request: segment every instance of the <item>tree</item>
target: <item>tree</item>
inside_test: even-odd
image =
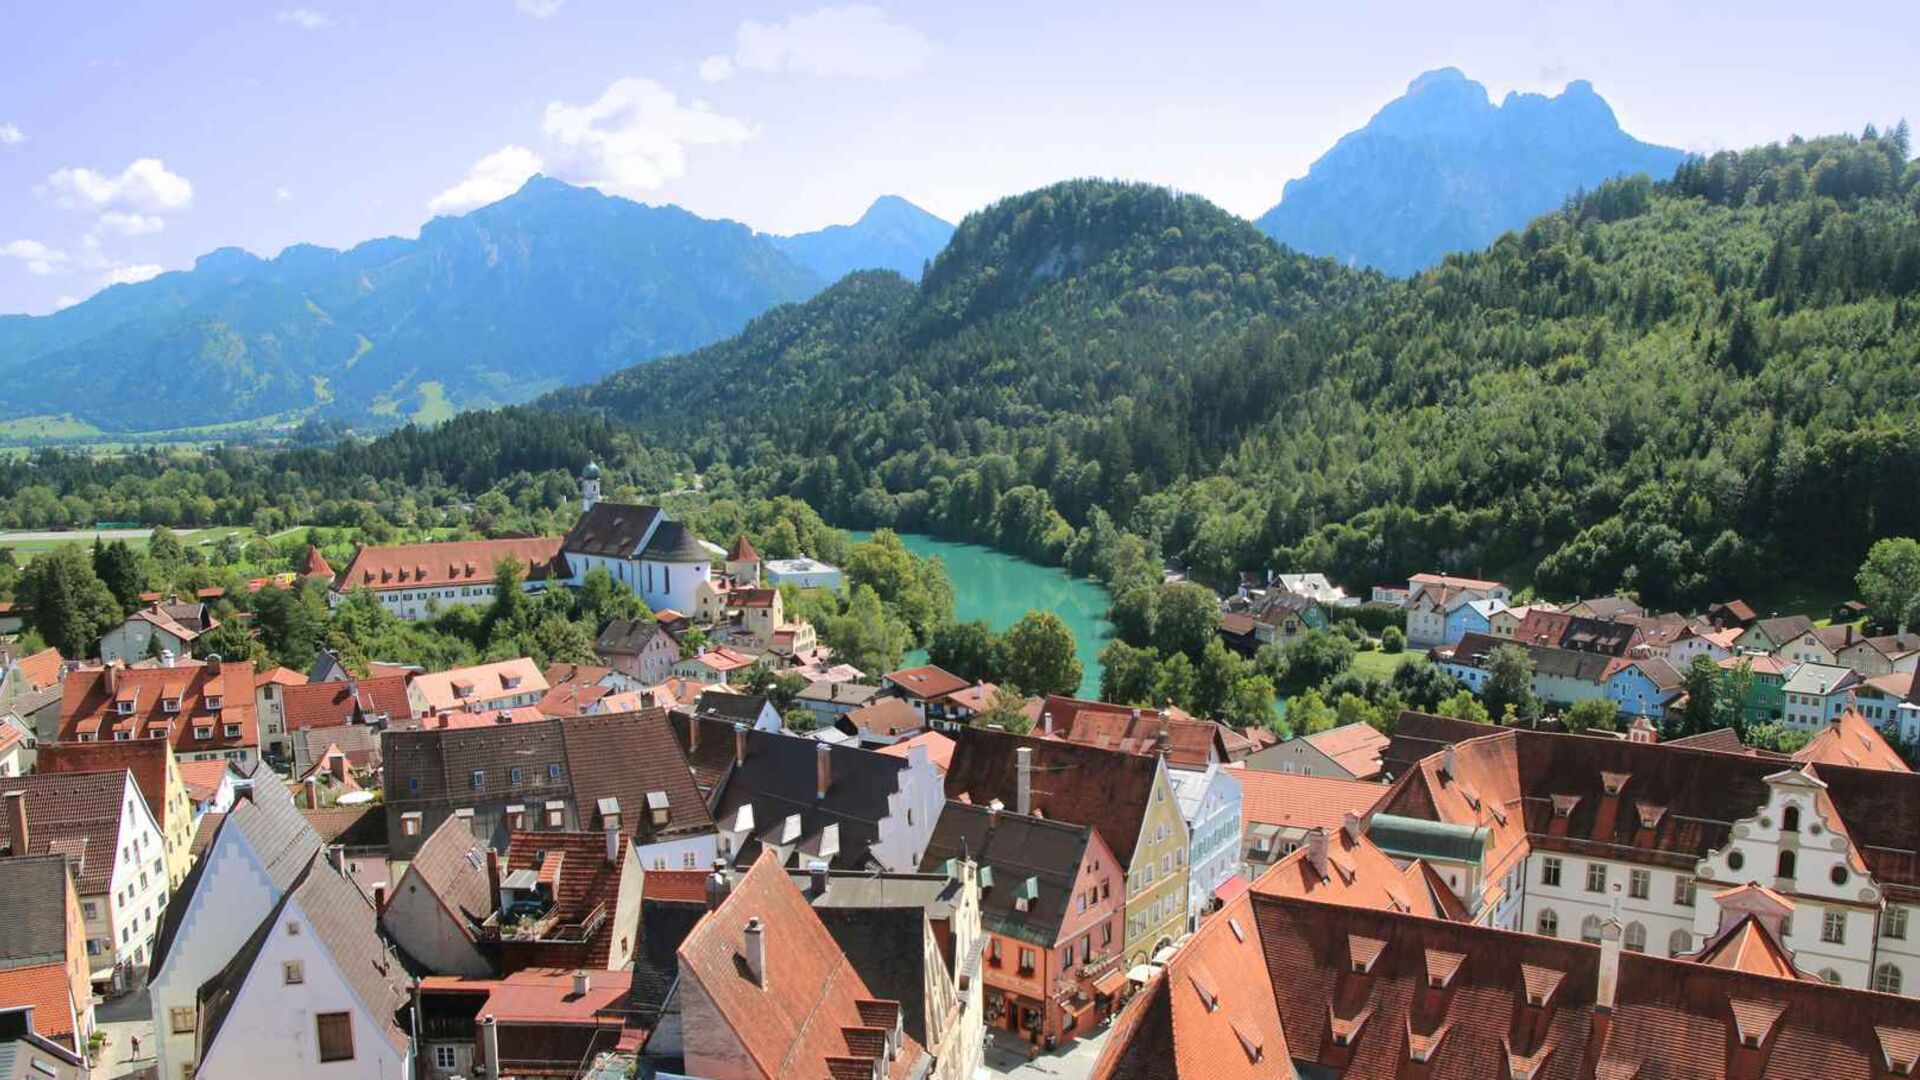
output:
[[[1159,656],[1152,649],[1136,647],[1116,638],[1102,651],[1099,658],[1102,669],[1100,695],[1101,701],[1127,705],[1150,705],[1159,679]]]
[[[1683,675],[1687,698],[1681,722],[1682,734],[1693,734],[1711,730],[1719,710],[1716,704],[1721,692],[1721,672],[1714,660],[1703,654],[1695,656]]]
[[[1242,676],[1246,663],[1241,657],[1229,649],[1221,639],[1216,636],[1208,641],[1196,666],[1193,696],[1189,706],[1191,711],[1203,717],[1216,717],[1224,710]]]
[[[853,587],[846,609],[819,627],[821,634],[840,662],[847,663],[870,675],[877,675],[897,668],[906,648],[907,630],[899,621],[888,614],[875,591],[867,584]]]
[[[1033,719],[1024,712],[1025,702],[1019,692],[1008,686],[999,686],[985,708],[976,714],[972,722],[973,726],[996,727],[1014,734],[1026,734],[1033,728]]]
[[[529,598],[521,587],[525,569],[517,559],[501,558],[495,562],[493,580],[494,596],[482,621],[481,629],[483,645],[515,634],[525,629],[530,607]]]
[[[1491,715],[1486,707],[1467,689],[1463,687],[1435,706],[1433,711],[1439,715],[1454,717],[1476,723],[1491,723]]]
[[[265,588],[253,595],[253,624],[259,635],[261,644],[277,663],[298,670],[307,670],[328,634],[330,618],[322,586],[315,582],[297,581],[289,588]]]
[[[1778,721],[1769,721],[1751,727],[1742,741],[1751,748],[1786,754],[1792,754],[1803,748],[1812,736],[1812,732],[1789,727]]]
[[[163,524],[152,529],[147,547],[147,555],[157,567],[162,577],[170,582],[174,576],[188,561],[187,551],[175,533]]]
[[[1537,719],[1539,705],[1532,688],[1534,666],[1531,656],[1525,649],[1510,644],[1496,647],[1489,657],[1488,672],[1482,698],[1488,713],[1504,717],[1510,708],[1518,719],[1529,720]]]
[[[1751,697],[1755,681],[1751,661],[1743,658],[1731,669],[1722,669],[1719,683],[1715,693],[1713,726],[1733,729],[1745,743],[1748,726],[1747,704]]]
[[[1431,712],[1436,711],[1439,704],[1463,689],[1460,683],[1443,669],[1422,658],[1416,658],[1401,664],[1394,672],[1390,682],[1392,688],[1411,708]]]
[[[578,616],[592,625],[596,634],[615,619],[651,618],[651,613],[642,600],[629,589],[617,583],[605,567],[594,567],[584,576],[581,587],[573,595],[574,608]]]
[[[1183,654],[1194,661],[1199,658],[1208,641],[1216,637],[1220,617],[1219,602],[1210,589],[1191,581],[1161,586],[1154,608],[1153,639],[1155,647],[1164,655]]]
[[[1318,686],[1345,671],[1351,666],[1356,650],[1352,642],[1343,636],[1319,630],[1308,630],[1279,648],[1279,656],[1282,663],[1281,685],[1296,691]]]
[[[1856,576],[1856,586],[1876,621],[1884,628],[1903,629],[1920,625],[1920,541],[1910,537],[1879,539],[1870,549]]]
[[[1406,643],[1404,631],[1397,625],[1388,625],[1382,631],[1380,640],[1382,651],[1389,654],[1397,654],[1404,651]]]
[[[1278,721],[1275,712],[1276,693],[1272,683],[1265,675],[1245,674],[1237,681],[1216,718],[1232,726],[1244,728],[1253,726],[1270,727]]]
[[[807,688],[808,682],[804,677],[790,672],[782,672],[763,665],[757,665],[746,686],[751,692],[765,695],[783,715],[791,709],[798,693]]]
[[[146,574],[139,555],[126,541],[118,539],[104,545],[97,540],[92,555],[92,562],[96,573],[114,595],[123,614],[133,612],[141,606],[140,593],[145,590]]]
[[[1001,641],[1001,675],[1003,680],[1027,693],[1041,695],[1052,693],[1076,693],[1083,677],[1072,632],[1058,615],[1050,611],[1030,611],[1006,631]]]
[[[249,630],[246,623],[236,619],[228,619],[195,641],[195,648],[203,655],[220,655],[223,659],[252,662],[257,670],[263,670],[272,665],[272,658],[263,645]]]
[[[1286,722],[1296,736],[1310,735],[1329,730],[1338,725],[1338,716],[1334,709],[1327,704],[1317,689],[1310,689],[1290,699],[1286,715]]]
[[[800,734],[807,734],[817,729],[818,719],[814,711],[806,708],[789,708],[782,715],[783,723],[789,731]]]
[[[949,622],[936,629],[928,646],[928,659],[930,663],[972,682],[989,681],[995,678],[998,642],[988,623],[983,620],[971,620],[963,622]]]
[[[1569,731],[1582,732],[1590,730],[1613,731],[1618,729],[1618,708],[1612,700],[1607,698],[1590,698],[1574,703],[1561,717],[1562,722]]]
[[[63,545],[34,559],[24,570],[17,588],[18,599],[33,610],[31,625],[44,641],[71,658],[92,655],[100,636],[120,622],[123,614],[109,587],[96,575],[87,550],[77,545]]]

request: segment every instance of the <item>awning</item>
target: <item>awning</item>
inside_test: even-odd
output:
[[[1213,891],[1213,897],[1223,903],[1229,902],[1240,894],[1248,889],[1249,883],[1243,875],[1236,874],[1231,876]]]
[[[1094,991],[1099,994],[1111,996],[1127,982],[1127,974],[1117,966],[1094,980],[1093,985]]]
[[[1062,1003],[1062,1007],[1065,1012],[1077,1020],[1093,1008],[1095,1003],[1090,997],[1087,1001],[1077,1003],[1070,1000]]]
[[[1140,964],[1127,971],[1127,978],[1134,983],[1144,984],[1152,980],[1160,969],[1148,964]]]

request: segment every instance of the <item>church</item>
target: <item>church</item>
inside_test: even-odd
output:
[[[560,544],[575,587],[595,568],[605,568],[615,581],[628,587],[656,613],[668,608],[686,614],[695,611],[698,587],[709,578],[712,556],[689,527],[670,519],[660,507],[602,502],[600,498],[600,471],[591,462],[582,474],[583,514]]]

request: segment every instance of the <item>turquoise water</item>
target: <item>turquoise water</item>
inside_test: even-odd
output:
[[[997,632],[1005,630],[1031,610],[1051,610],[1063,620],[1074,635],[1083,674],[1079,697],[1097,699],[1101,674],[1098,656],[1114,633],[1105,615],[1110,604],[1107,590],[1091,580],[1074,578],[1060,568],[1040,565],[978,545],[946,541],[923,535],[902,533],[903,544],[917,556],[938,556],[944,563],[954,587],[957,620],[983,619]],[[907,664],[924,663],[924,650],[908,654]],[[869,531],[848,531],[854,540],[870,539]]]

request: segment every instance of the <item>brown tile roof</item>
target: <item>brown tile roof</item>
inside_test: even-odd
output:
[[[906,759],[915,747],[924,747],[931,762],[943,774],[950,768],[955,746],[954,740],[946,734],[936,731],[925,731],[898,742],[877,748],[879,753]]]
[[[984,711],[989,708],[999,688],[995,683],[981,682],[948,695],[940,701],[950,707],[968,710],[975,713]]]
[[[872,703],[846,713],[844,719],[862,732],[874,735],[891,737],[918,731],[925,727],[925,722],[906,699],[894,697],[876,698]]]
[[[607,968],[616,932],[631,935],[634,928],[617,926],[616,906],[631,847],[631,834],[622,829],[620,843],[621,859],[607,859],[607,839],[602,832],[543,830],[511,832],[505,859],[508,871],[531,870],[540,874],[542,882],[553,887],[552,913],[560,924],[587,924],[596,910],[604,908],[604,918],[580,941],[545,941],[516,951],[515,967],[564,967]]]
[[[368,804],[359,806],[335,806],[316,809],[300,806],[297,813],[323,844],[348,843],[368,838],[374,827],[384,827],[384,815],[377,805]]]
[[[61,670],[65,662],[56,648],[48,647],[32,654],[17,658],[16,669],[27,685],[35,689],[42,689],[56,685],[61,681]]]
[[[648,709],[641,712],[580,717],[560,723],[577,811],[583,826],[601,827],[590,815],[603,800],[616,799],[622,828],[645,844],[665,838],[710,831],[714,824],[662,709]],[[656,826],[649,812],[649,799],[658,795],[666,797],[667,822]]]
[[[1437,573],[1420,573],[1411,576],[1410,582],[1415,585],[1443,586],[1447,588],[1470,589],[1485,591],[1499,587],[1502,583],[1495,581],[1455,576]]]
[[[28,851],[14,851],[11,823],[6,814],[0,814],[0,840],[14,855],[68,854],[73,867],[77,890],[82,896],[103,893],[109,889],[118,851],[123,800],[128,796],[132,782],[130,774],[123,772],[40,773],[0,780],[0,792],[25,792],[29,836]]]
[[[1744,600],[1736,599],[1721,603],[1709,604],[1709,614],[1722,614],[1737,625],[1743,626],[1757,618],[1757,614]]]
[[[696,980],[758,1075],[796,1080],[843,1080],[847,1075],[873,1076],[886,1032],[874,1030],[890,1005],[897,1016],[899,1004],[878,1003],[800,892],[769,854],[756,861],[735,885],[728,899],[695,927],[678,949],[681,978]],[[883,1069],[888,1080],[902,1080],[925,1069],[924,1050],[905,1034],[901,1050]],[[745,928],[750,918],[760,920],[766,978],[757,983],[745,968]]]
[[[615,619],[602,630],[595,643],[595,654],[604,657],[610,655],[638,655],[654,637],[667,633],[655,621],[638,619]]]
[[[0,970],[50,963],[58,964],[66,958],[67,905],[69,873],[65,859],[52,855],[0,858],[0,896],[7,897],[7,917],[0,920]],[[0,997],[0,1008],[12,1002]]]
[[[728,596],[728,606],[744,608],[770,608],[778,597],[778,590],[774,588],[738,588],[731,591]]]
[[[731,562],[746,561],[757,561],[761,558],[743,531],[738,533],[727,553],[727,561]]]
[[[1441,715],[1404,710],[1398,714],[1387,748],[1383,751],[1382,768],[1388,777],[1397,779],[1421,760],[1451,745],[1498,731],[1497,726]]]
[[[354,722],[369,723],[382,715],[399,722],[411,716],[407,687],[407,675],[369,676],[345,681],[308,683],[287,686],[283,691],[283,710],[289,731],[337,726]]]
[[[1818,733],[1800,750],[1792,755],[1795,761],[1884,770],[1894,772],[1911,772],[1910,767],[1876,727],[1855,710],[1848,709],[1832,723]]]
[[[1367,814],[1388,795],[1389,787],[1373,782],[1236,768],[1231,774],[1242,786],[1242,825],[1265,824],[1286,828],[1339,830],[1348,813]]]
[[[463,585],[490,586],[495,578],[495,563],[504,559],[520,563],[529,582],[570,577],[558,537],[536,537],[483,540],[455,541],[381,547],[361,547],[334,585],[342,593],[362,586],[376,591],[407,590]]]
[[[190,854],[196,864],[210,847],[220,827],[226,816],[225,812],[211,811],[202,815],[196,826],[195,833],[190,845]]]
[[[549,717],[567,717],[581,715],[612,693],[611,687],[575,682],[568,682],[551,688],[532,708],[537,715]]]
[[[117,742],[53,743],[41,747],[36,766],[40,772],[50,774],[130,771],[164,835],[168,821],[167,786],[169,770],[178,770],[183,781],[185,776],[184,765],[175,761],[165,741],[158,739],[137,739]],[[215,761],[221,769],[225,768],[225,761]]]
[[[1465,910],[1453,893],[1418,859],[1403,867],[1364,835],[1339,826],[1322,829],[1327,841],[1325,864],[1315,864],[1310,842],[1294,850],[1258,878],[1251,887],[1254,892],[1407,913],[1429,918],[1465,919]]]
[[[380,730],[366,724],[352,724],[297,729],[293,738],[304,741],[306,753],[303,759],[311,766],[320,765],[330,748],[336,748],[347,757],[350,764],[357,769],[377,769],[381,766],[380,745]]]
[[[258,746],[252,665],[245,661],[228,661],[217,668],[211,663],[180,664],[173,668],[103,668],[72,671],[63,682],[61,741],[114,741],[114,733],[124,731],[136,739],[158,736],[169,729],[176,753],[223,751]],[[131,714],[121,714],[117,707],[122,702],[131,703]],[[207,707],[208,700],[219,698],[222,708],[216,711]],[[176,702],[177,711],[167,712],[167,702]]]
[[[1051,820],[1094,826],[1122,863],[1130,866],[1148,806],[1153,798],[1159,763],[1156,758],[1044,739],[1024,737],[970,726],[956,732],[956,747],[945,785],[947,797],[985,805],[998,798],[1008,808],[1016,807],[1016,748],[1031,747],[1033,768],[1032,808]]]
[[[492,1015],[501,1024],[545,1024],[620,1028],[620,1013],[631,986],[631,972],[619,971],[589,971],[589,989],[584,995],[573,994],[574,972],[560,969],[527,969],[494,979],[430,975],[420,980],[423,994],[454,993],[484,996],[474,1015]],[[516,1071],[510,1075],[537,1075]],[[503,1046],[503,1057],[511,1058]]]
[[[1305,741],[1323,753],[1357,779],[1367,779],[1379,775],[1382,765],[1382,755],[1390,741],[1389,737],[1363,721],[1340,726],[1305,737]]]
[[[1667,745],[1671,746],[1728,753],[1745,754],[1751,751],[1742,743],[1737,732],[1731,728],[1719,728],[1686,736],[1678,737],[1667,741]]]
[[[397,888],[404,889],[417,885],[428,890],[451,916],[462,933],[471,941],[477,939],[479,926],[495,909],[487,868],[487,847],[475,838],[467,820],[455,815],[446,819],[417,850]]]
[[[1210,723],[1194,720],[1187,713],[1170,710],[1163,714],[1152,709],[1077,700],[1059,695],[1048,695],[1041,707],[1042,723],[1036,726],[1035,735],[1044,734],[1045,718],[1050,716],[1053,735],[1072,743],[1139,754],[1156,754],[1164,750],[1170,764],[1202,769],[1209,763],[1227,761],[1227,752],[1217,729]]]
[[[887,674],[884,679],[896,686],[899,693],[925,701],[932,701],[969,686],[969,682],[959,676],[933,665],[924,665],[919,667],[901,669]]]
[[[1291,1076],[1292,1059],[1263,952],[1250,896],[1243,894],[1208,917],[1159,974],[1143,987],[1116,1020],[1090,1076],[1095,1080],[1260,1080]]]
[[[1784,979],[1813,979],[1818,977],[1800,972],[1793,962],[1792,954],[1751,914],[1745,914],[1692,958],[1695,962],[1715,967]]]
[[[560,544],[562,550],[621,559],[633,556],[655,520],[664,516],[660,509],[653,506],[599,502],[582,514]]]

